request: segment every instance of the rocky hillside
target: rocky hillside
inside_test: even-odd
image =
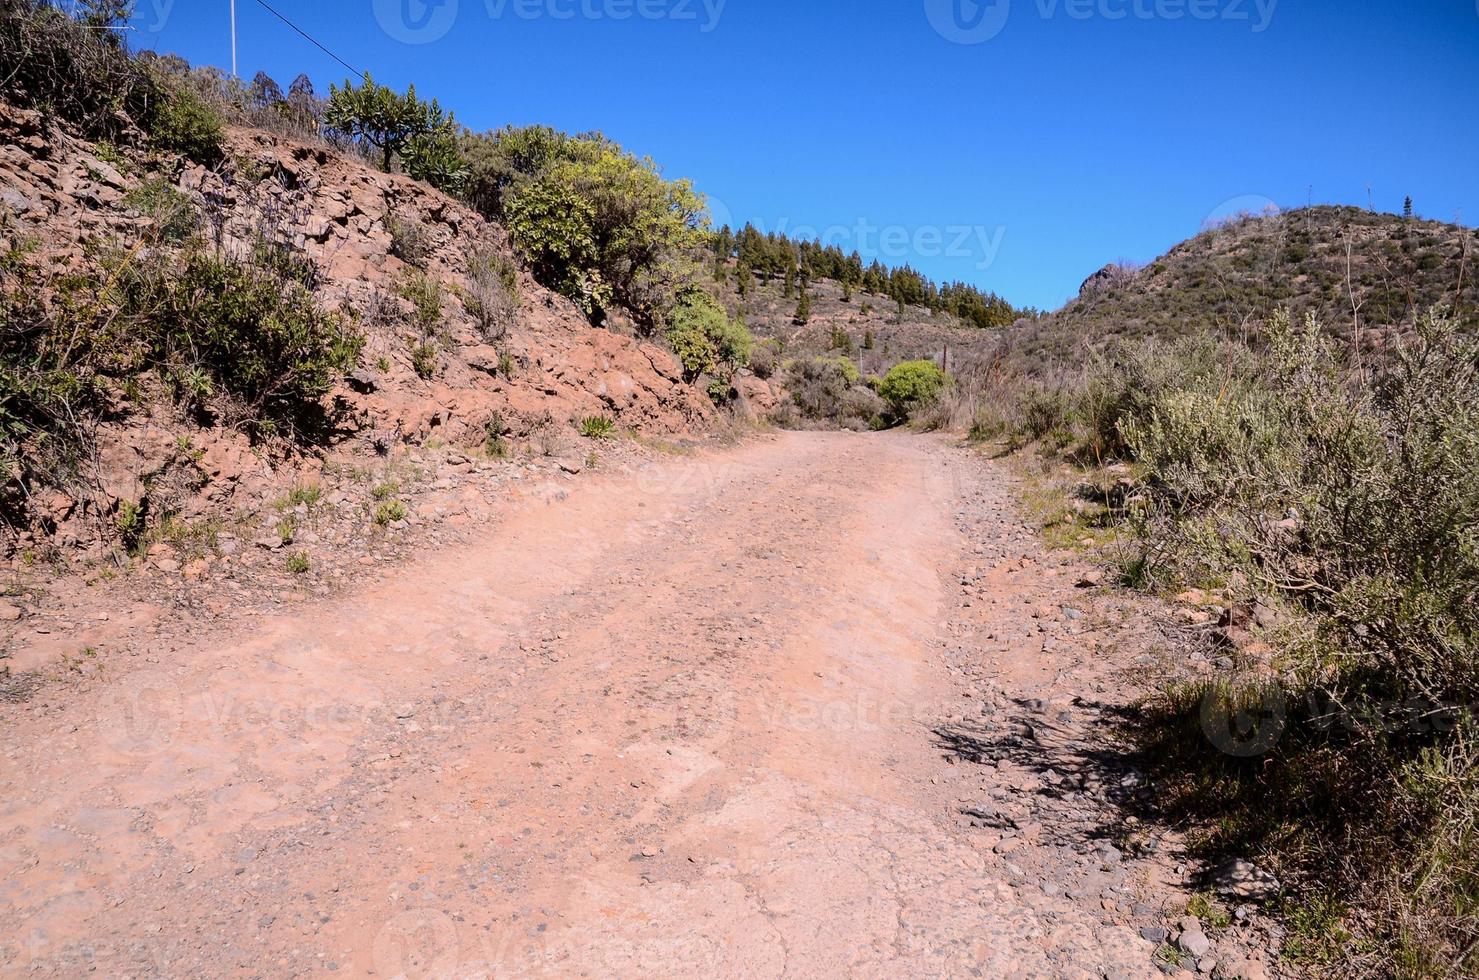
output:
[[[1079,296],[1048,317],[1016,324],[1009,332],[1010,343],[1024,362],[1046,363],[1074,361],[1085,344],[1098,345],[1110,339],[1214,333],[1237,337],[1253,336],[1275,308],[1290,306],[1297,315],[1313,311],[1329,329],[1345,336],[1359,320],[1363,347],[1379,348],[1424,308],[1441,303],[1456,307],[1468,322],[1479,322],[1479,291],[1473,286],[1476,237],[1472,228],[1345,207],[1320,206],[1237,220],[1198,234],[1143,268],[1108,266],[1085,281]]]
[[[922,306],[906,305],[901,313],[895,300],[856,289],[846,300],[840,283],[823,279],[810,283],[811,312],[805,324],[795,322],[798,299],[794,294],[786,298],[781,282],[757,280],[745,298],[731,287],[724,292],[729,314],[742,318],[758,338],[770,340],[783,356],[804,353],[844,353],[855,361],[863,375],[880,375],[897,362],[921,358],[940,361],[947,355],[952,362],[961,356],[991,347],[997,342],[999,332],[974,327],[945,312],[933,312]]]
[[[3,549],[11,558],[54,550],[98,552],[117,548],[119,526],[252,511],[304,479],[393,452],[400,443],[454,445],[471,452],[540,453],[575,438],[582,418],[604,415],[619,429],[662,435],[704,431],[718,418],[706,394],[686,381],[672,354],[653,343],[592,326],[572,302],[539,286],[517,263],[504,230],[425,184],[368,168],[325,147],[250,129],[230,129],[223,161],[209,168],[138,149],[75,139],[34,112],[0,104],[0,272],[8,305],[65,303],[72,280],[100,278],[108,253],[120,268],[137,263],[177,235],[196,235],[229,254],[267,237],[282,244],[310,269],[313,302],[340,315],[364,337],[355,369],[337,376],[323,400],[324,429],[311,440],[295,443],[248,431],[212,400],[208,378],[194,404],[178,395],[178,380],[144,375],[109,388],[97,419],[88,420],[88,453],[57,468],[44,483],[17,487],[18,462],[9,462],[13,503]]]

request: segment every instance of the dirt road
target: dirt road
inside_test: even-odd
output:
[[[1115,788],[1129,783],[1106,757],[1102,710],[1118,696],[1116,665],[1097,653],[1068,565],[1048,557],[1012,512],[1000,471],[933,437],[792,433],[626,475],[594,475],[561,501],[512,509],[473,544],[426,556],[379,584],[168,653],[120,658],[99,686],[4,711],[0,809],[0,972],[66,975],[443,976],[1142,976],[1156,973],[1141,926],[1161,920],[1160,865],[1120,855]]]

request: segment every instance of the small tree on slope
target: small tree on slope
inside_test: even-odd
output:
[[[424,102],[417,97],[412,85],[404,95],[377,84],[367,72],[360,87],[347,80],[343,88],[331,86],[324,122],[331,129],[376,148],[383,156],[382,168],[389,173],[394,157],[404,155],[415,140],[450,133],[455,125],[453,117],[443,111],[436,100]]]

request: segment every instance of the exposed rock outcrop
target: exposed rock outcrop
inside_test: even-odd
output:
[[[593,326],[570,301],[545,289],[521,268],[503,319],[491,330],[469,311],[469,261],[477,254],[515,262],[506,232],[458,202],[410,178],[382,173],[332,150],[255,130],[231,129],[224,162],[214,169],[153,159],[138,151],[94,146],[59,131],[39,114],[0,104],[0,206],[13,233],[28,241],[27,259],[51,275],[94,270],[98,243],[134,244],[153,219],[133,209],[140,184],[162,180],[190,198],[204,217],[204,233],[226,248],[241,248],[262,233],[295,246],[318,266],[317,302],[355,317],[367,339],[359,366],[324,399],[338,410],[326,443],[307,451],[253,445],[244,434],[223,424],[201,426],[164,400],[130,402],[96,432],[97,458],[76,484],[33,501],[33,528],[9,544],[10,552],[47,543],[70,549],[103,546],[125,501],[155,520],[165,511],[187,517],[222,508],[250,508],[292,483],[320,472],[327,460],[384,452],[386,439],[419,443],[431,439],[480,447],[492,422],[518,451],[521,441],[589,415],[607,415],[621,428],[663,435],[703,432],[718,418],[705,392],[686,382],[672,353],[652,342]],[[411,325],[411,304],[396,293],[404,277],[423,274],[441,288],[442,300],[431,353],[416,350],[426,339],[425,324]],[[415,236],[415,269],[408,263],[395,235]]]

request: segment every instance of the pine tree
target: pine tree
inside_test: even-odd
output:
[[[873,329],[869,328],[865,330],[864,339],[862,345],[863,349],[871,351],[874,348],[875,340]]]
[[[751,288],[752,280],[751,267],[742,260],[738,264],[736,277],[738,294],[742,298],[748,297]]]
[[[1411,196],[1407,196],[1405,199],[1403,209],[1403,217],[1410,220],[1413,216],[1413,204]]]
[[[312,81],[306,73],[301,73],[291,82],[288,94],[288,100],[296,104],[305,105],[317,102],[317,96]]]
[[[803,284],[797,308],[793,320],[796,325],[803,326],[808,323],[811,315],[811,299],[809,290]]]
[[[275,108],[284,101],[284,95],[279,85],[267,73],[259,71],[254,77],[249,90],[249,95],[254,106],[264,109]]]
[[[842,279],[842,302],[846,303],[850,303],[852,299],[852,284],[849,278]]]

